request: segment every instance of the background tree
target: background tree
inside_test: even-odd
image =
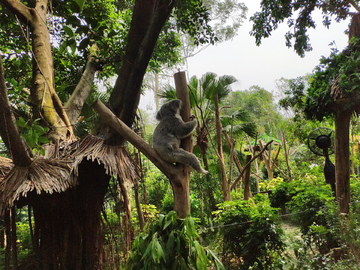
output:
[[[33,120],[40,119],[37,126],[50,129],[46,136],[57,145],[65,143],[75,139],[73,125],[81,111],[85,106],[85,101],[93,89],[92,84],[97,70],[104,70],[103,76],[116,74],[117,78],[115,85],[109,92],[108,107],[130,127],[134,119],[140,96],[142,81],[150,60],[156,61],[154,50],[162,30],[165,38],[169,37],[166,31],[188,31],[198,43],[214,42],[215,38],[208,23],[209,19],[206,10],[201,1],[123,1],[119,3],[104,1],[87,2],[71,1],[65,3],[43,1],[25,3],[3,0],[0,7],[1,16],[9,20],[1,20],[1,49],[5,59],[3,75],[9,76],[10,88],[18,91],[23,88],[30,89],[30,95],[17,105],[32,109],[27,119]],[[124,139],[101,124],[92,129],[92,133],[102,137],[87,136],[74,144],[69,152],[61,148],[46,148],[43,166],[37,165],[44,159],[19,151],[13,151],[10,145],[22,146],[13,141],[19,136],[9,136],[8,130],[1,129],[1,135],[13,159],[30,159],[29,173],[24,176],[15,173],[23,164],[16,163],[12,173],[3,181],[1,189],[6,199],[3,208],[19,199],[20,194],[28,195],[22,204],[32,205],[35,218],[35,251],[40,260],[42,268],[67,268],[82,269],[99,268],[103,261],[102,255],[103,243],[101,211],[110,178],[108,174],[117,176],[118,181],[125,181],[135,177],[135,171],[126,152],[122,147]],[[170,14],[181,23],[167,24]],[[81,76],[72,65],[74,58],[75,68],[85,67]],[[72,167],[74,174],[70,174],[70,167],[62,163],[63,158]],[[32,173],[33,168],[37,169],[38,178],[34,179]],[[7,123],[12,123],[11,114],[6,113]],[[20,75],[14,73],[15,66],[20,67]],[[58,157],[60,161],[51,163],[50,159]],[[2,108],[6,108],[6,100],[2,98]],[[61,152],[47,152],[52,149],[59,149]],[[6,94],[6,88],[3,83],[1,90]],[[63,66],[58,69],[53,66],[59,63]],[[68,90],[67,94],[59,95],[63,90]],[[28,189],[21,190],[23,183]],[[2,37],[13,36],[11,40]],[[95,163],[86,159],[98,160]],[[75,73],[79,81],[73,78]],[[194,11],[190,15],[187,10]],[[64,98],[62,103],[60,96]]]

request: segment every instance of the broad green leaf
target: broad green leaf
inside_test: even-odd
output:
[[[73,37],[74,35],[73,31],[72,30],[72,29],[67,26],[64,25],[63,28],[64,32],[70,37]]]
[[[219,267],[219,269],[224,270],[226,270],[219,258],[217,257],[215,253],[213,253],[213,251],[209,249],[207,249],[207,252],[210,253],[210,254],[214,261],[214,263],[217,269],[218,269],[218,265]]]
[[[168,220],[165,224],[163,228],[164,231],[172,222],[171,220],[170,220]]]
[[[75,1],[79,7],[80,9],[81,10],[82,10],[85,2],[85,0],[75,0]]]
[[[22,117],[18,117],[20,118],[16,121],[17,126],[21,127],[25,127],[26,123],[24,119]]]
[[[39,142],[45,144],[50,142],[46,137],[42,136],[41,135],[38,139]]]

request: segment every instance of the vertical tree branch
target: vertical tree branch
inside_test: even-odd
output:
[[[12,157],[13,161],[16,166],[25,167],[29,166],[32,162],[25,148],[17,128],[15,124],[15,118],[12,112],[8,98],[6,85],[4,75],[1,53],[0,54],[0,115],[1,119],[0,130],[0,134],[4,142]]]
[[[222,127],[221,126],[219,111],[219,106],[218,95],[216,94],[214,95],[215,107],[215,119],[216,123],[217,143],[217,148],[220,165],[221,177],[222,188],[223,196],[223,201],[229,201],[231,200],[230,195],[230,188],[227,181],[225,165],[223,153],[222,149],[221,132]]]

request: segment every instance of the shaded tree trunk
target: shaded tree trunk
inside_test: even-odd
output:
[[[125,213],[125,217],[123,221],[124,226],[125,230],[125,234],[126,256],[130,250],[131,246],[132,233],[131,218],[131,208],[130,197],[128,193],[127,189],[124,183],[123,179],[118,179],[119,186],[121,191],[121,194],[123,198],[124,207]]]
[[[79,185],[62,193],[46,194],[37,195],[33,194],[29,194],[29,204],[32,204],[39,240],[36,244],[38,246],[34,248],[41,263],[40,269],[74,269],[79,270],[84,269],[101,269],[103,240],[101,211],[104,197],[106,193],[110,177],[105,174],[105,169],[96,162],[92,162],[84,159],[79,166]]]
[[[339,204],[339,209],[340,213],[349,213],[350,193],[350,175],[349,168],[350,170],[349,149],[349,127],[351,115],[351,111],[344,110],[339,109],[335,116],[335,168],[336,188],[336,192],[337,200]]]
[[[189,188],[191,167],[181,164],[177,164],[180,169],[180,174],[174,175],[174,177],[169,179],[171,183],[173,189],[174,197],[174,209],[177,213],[180,218],[184,218],[190,214],[190,192]],[[177,98],[182,101],[182,106],[180,114],[184,122],[189,121],[191,116],[190,109],[190,103],[187,82],[185,72],[179,72],[174,75]],[[192,152],[193,148],[193,138],[191,134],[188,138],[182,139],[180,147],[189,152]]]
[[[6,241],[5,246],[6,244],[5,252],[5,256],[4,269],[6,270],[10,270],[11,251],[11,225],[10,214],[10,210],[6,210],[4,215],[4,219],[5,231]]]
[[[17,237],[16,218],[16,209],[14,205],[11,209],[10,214],[11,212],[11,234],[12,258],[12,263],[13,267],[12,267],[14,270],[17,269]]]
[[[222,148],[221,133],[221,129],[222,129],[220,121],[218,95],[216,95],[218,94],[214,95],[215,107],[215,119],[216,123],[217,141],[217,154],[219,159],[221,176],[221,180],[223,197],[223,201],[229,201],[231,200],[230,195],[230,187],[227,180],[226,173],[225,165]]]
[[[249,200],[250,196],[251,198],[250,185],[250,176],[251,166],[248,166],[246,169],[245,173],[244,182],[244,200]],[[251,155],[247,155],[246,158],[246,164],[251,161],[252,157]]]

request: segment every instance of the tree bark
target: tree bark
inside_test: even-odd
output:
[[[190,177],[191,167],[182,164],[178,164],[181,169],[181,174],[177,175],[175,179],[169,178],[170,181],[173,188],[174,196],[174,209],[177,213],[180,218],[184,218],[190,214]],[[175,85],[177,97],[179,99],[182,101],[182,106],[180,114],[184,122],[189,121],[191,116],[190,109],[190,103],[187,82],[185,72],[179,72],[174,75]],[[192,152],[193,148],[193,137],[191,134],[190,136],[181,140],[180,147],[189,152]],[[180,185],[176,184],[180,182]]]
[[[131,208],[130,197],[128,193],[127,189],[124,183],[123,179],[118,179],[118,181],[123,199],[125,211],[125,217],[123,221],[123,222],[125,229],[125,237],[126,255],[124,256],[127,256],[131,248],[132,231],[131,218]]]
[[[109,106],[117,117],[119,117],[126,125],[130,126],[133,122],[140,98],[142,81],[147,67],[150,60],[159,35],[174,6],[177,1],[169,0],[137,0],[134,7],[132,20],[130,28],[124,61],[109,100]],[[123,144],[123,139],[115,134],[110,137],[107,141],[111,144]]]
[[[30,96],[34,111],[35,118],[43,118],[48,126],[50,126],[52,130],[49,136],[54,141],[64,139],[69,135],[73,134],[72,128],[60,100],[55,91],[54,86],[53,61],[51,48],[49,31],[46,24],[47,18],[46,19],[48,2],[47,0],[39,0],[35,2],[35,8],[29,8],[17,0],[1,0],[1,2],[19,18],[26,25],[30,24],[33,58],[33,67],[32,86],[30,90],[31,94]]]
[[[94,79],[97,69],[97,65],[94,55],[90,55],[87,62],[85,69],[80,80],[71,96],[67,102],[64,107],[68,114],[69,120],[71,125],[75,125],[79,117],[84,104],[90,93]]]
[[[1,137],[10,153],[10,154],[15,165],[21,167],[26,167],[30,165],[32,161],[29,156],[24,145],[17,128],[15,124],[15,118],[12,112],[8,98],[7,88],[5,81],[1,53],[0,55],[0,118],[1,116],[0,133]]]
[[[285,136],[284,132],[282,132],[279,128],[279,133],[281,138],[283,150],[284,152],[286,163],[288,171],[288,179],[291,183],[292,179],[292,173],[290,164],[289,159],[289,153],[287,149]]]
[[[250,174],[251,166],[248,166],[246,169],[245,173],[244,182],[244,200],[249,200],[250,196],[251,198],[250,185]],[[248,163],[250,162],[252,157],[251,155],[247,155],[246,158],[246,163]]]
[[[339,204],[339,212],[345,214],[349,213],[350,194],[350,190],[349,157],[349,127],[351,115],[351,111],[343,109],[339,109],[335,116],[335,168],[336,188],[336,192],[337,200]]]
[[[5,233],[6,239],[5,257],[4,268],[6,270],[10,270],[11,252],[11,237],[12,239],[11,230],[11,224],[10,213],[10,209],[9,209],[5,211],[4,218]]]
[[[79,186],[61,193],[45,194],[36,195],[32,193],[28,195],[29,203],[33,208],[36,230],[38,234],[35,250],[41,264],[37,269],[52,269],[56,270],[69,269],[83,270],[94,269],[101,269],[101,265],[103,261],[103,247],[104,237],[102,229],[102,219],[101,214],[104,197],[106,193],[110,177],[106,175],[104,167],[96,162],[92,162],[84,159],[78,169],[78,176]]]
[[[16,207],[14,206],[12,207],[11,208],[11,239],[12,245],[11,243],[12,249],[12,262],[13,268],[14,270],[17,269],[17,237],[16,218]]]
[[[214,95],[215,107],[215,119],[216,123],[217,143],[217,149],[220,166],[221,177],[222,189],[223,197],[223,201],[229,201],[231,200],[230,193],[230,187],[227,180],[226,173],[225,165],[222,148],[221,133],[221,129],[222,129],[220,120],[219,109],[218,95],[216,94]]]

